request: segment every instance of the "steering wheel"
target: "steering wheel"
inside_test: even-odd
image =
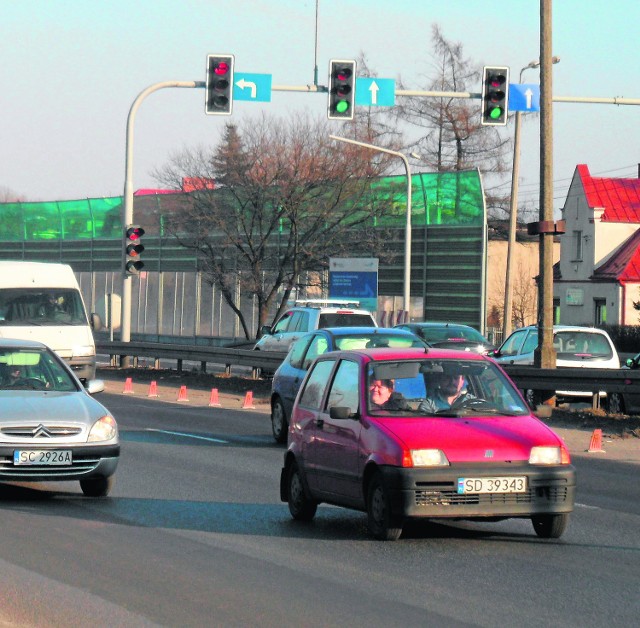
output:
[[[29,377],[17,378],[12,384],[12,387],[19,388],[27,388],[31,389],[42,390],[47,388],[47,384],[41,380],[37,378]]]

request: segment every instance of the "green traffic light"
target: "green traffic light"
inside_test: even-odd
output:
[[[501,107],[495,107],[490,111],[489,116],[491,118],[495,120],[495,119],[499,119],[502,115],[503,111]]]
[[[337,102],[335,108],[338,113],[345,113],[349,108],[349,103],[346,101],[342,100]]]

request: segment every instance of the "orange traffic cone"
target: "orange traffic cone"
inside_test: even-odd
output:
[[[602,430],[598,428],[594,430],[591,439],[588,451],[590,453],[604,453],[604,450],[602,448]]]
[[[252,391],[247,391],[245,397],[242,409],[254,409],[255,407],[253,404],[253,395]]]
[[[128,394],[133,394],[132,378],[128,377],[125,381],[125,386],[123,392],[123,393]]]
[[[148,397],[157,397],[159,396],[157,390],[157,382],[155,381],[151,381],[150,384],[148,393]]]
[[[218,407],[222,405],[219,402],[218,388],[212,388],[210,397],[209,406],[214,406]]]
[[[188,401],[187,394],[187,387],[184,385],[180,387],[179,393],[177,399],[177,401]]]

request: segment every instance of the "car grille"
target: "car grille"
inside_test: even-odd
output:
[[[4,476],[19,477],[27,479],[31,477],[42,477],[51,476],[59,479],[65,477],[71,477],[84,474],[96,468],[100,462],[100,457],[92,456],[79,456],[73,455],[73,464],[69,466],[14,466],[12,457],[7,456],[0,458],[0,479]]]
[[[415,506],[443,506],[486,505],[503,505],[538,502],[542,500],[554,503],[564,503],[567,499],[568,491],[566,487],[542,487],[532,488],[522,493],[469,494],[459,494],[454,490],[415,490]]]
[[[45,426],[41,424],[37,426],[16,426],[4,427],[0,429],[0,435],[8,437],[43,439],[72,437],[82,433],[82,428],[77,426],[65,426],[61,425],[55,426]]]

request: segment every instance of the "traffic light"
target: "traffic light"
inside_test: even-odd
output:
[[[230,115],[232,111],[233,97],[234,65],[234,55],[208,55],[207,60],[206,92],[205,113],[212,115]]]
[[[331,60],[329,70],[329,88],[328,119],[348,120],[352,120],[354,116],[355,88],[356,82],[356,62],[353,60]]]
[[[143,228],[139,226],[132,225],[127,227],[125,235],[125,273],[128,275],[137,275],[145,265],[140,259],[140,257],[145,248],[141,242],[141,239],[145,232]]]
[[[509,67],[498,67],[484,66],[483,71],[482,96],[482,108],[481,125],[505,125],[507,121],[508,109],[509,79]]]

